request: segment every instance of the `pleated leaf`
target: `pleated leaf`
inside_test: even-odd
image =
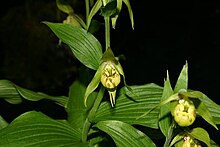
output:
[[[40,146],[55,147],[60,146],[65,147],[74,146],[78,146],[82,147],[87,145],[80,143],[81,134],[76,130],[71,127],[70,126],[67,122],[54,120],[39,112],[32,111],[23,114],[17,118],[9,125],[0,131],[0,146],[8,146],[25,147]]]
[[[170,104],[171,103],[167,103],[167,104],[162,105],[160,109],[160,118],[159,123],[160,129],[164,135],[165,136],[167,137],[168,135],[168,131],[170,127],[171,121]],[[162,96],[161,101],[163,101],[169,98],[174,93],[170,83],[169,76],[167,72],[167,78],[164,83],[163,95]]]
[[[202,128],[195,128],[193,129],[189,132],[188,133],[194,138],[198,140],[203,142],[209,147],[211,146],[210,143],[211,140],[210,139],[208,132]]]
[[[87,100],[88,107],[85,107],[84,102],[84,96],[86,89],[86,87],[89,82],[90,79],[91,81],[91,77],[89,73],[89,69],[88,68],[84,69],[84,68],[79,70],[79,77],[77,77],[77,78],[70,87],[69,90],[69,99],[67,107],[68,117],[68,121],[73,127],[78,128],[82,130],[85,120],[88,114],[88,110],[90,110],[96,97],[97,93],[98,92],[93,92],[89,97],[88,102]]]
[[[0,114],[0,130],[6,127],[7,125],[8,127],[8,122],[5,120],[4,119]]]
[[[179,90],[183,89],[187,90],[188,88],[188,64],[186,63],[183,67],[181,71],[175,86],[174,91],[175,93],[179,92]]]
[[[13,83],[7,80],[0,80],[0,98],[3,98],[8,102],[12,104],[17,104],[23,101],[22,100],[22,99],[18,92],[17,93],[16,87]]]
[[[220,106],[215,103],[204,94],[202,92],[198,91],[192,91],[188,92],[182,92],[180,93],[191,98],[193,98],[197,99],[197,98],[201,101],[198,103],[196,103],[197,107],[196,109],[200,116],[204,119],[214,127],[217,129],[218,129],[216,125],[217,124],[215,120],[215,116],[217,116],[217,118],[216,119],[220,120],[220,115],[218,114],[220,114],[219,110]],[[214,113],[212,112],[213,110],[214,112]],[[217,112],[217,115],[216,114]]]
[[[50,28],[61,41],[68,45],[75,56],[79,61],[87,67],[92,69],[97,70],[100,64],[102,55],[102,50],[101,45],[99,42],[92,34],[81,28],[70,26],[72,25],[59,23],[43,22],[50,27]]]
[[[37,92],[32,91],[21,87],[15,84],[10,81],[6,80],[0,80],[0,98],[3,98],[7,101],[13,104],[16,104],[22,101],[21,97],[22,98],[32,101],[37,101],[43,99],[48,99],[54,101],[58,104],[64,107],[66,106],[68,99],[67,97],[63,96],[51,96],[43,93]]]
[[[132,126],[126,123],[119,121],[111,120],[107,120],[109,121],[101,121],[96,124],[96,127],[110,135],[113,139],[115,143],[118,147],[145,147],[143,146],[152,147],[156,147],[156,146],[151,139],[142,132],[138,130]]]
[[[203,93],[201,97],[200,98],[200,99],[204,104],[207,108],[211,114],[213,118],[215,124],[220,124],[220,105],[217,104],[204,94]]]
[[[154,128],[158,128],[159,107],[158,106],[155,110],[154,108],[159,105],[161,98],[163,88],[155,84],[145,84],[147,85],[135,86],[130,86],[133,92],[131,92],[125,87],[120,90],[118,97],[116,100],[116,106],[113,108],[111,107],[109,102],[104,102],[99,108],[96,114],[95,119],[94,121],[97,122],[105,120],[117,120],[122,121],[129,124],[138,124],[149,127]],[[147,111],[151,110],[148,115],[141,117],[140,116],[147,112]]]

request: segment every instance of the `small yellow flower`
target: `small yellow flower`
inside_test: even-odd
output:
[[[109,63],[104,63],[107,65],[104,65],[104,66],[101,77],[101,81],[102,85],[108,89],[113,89],[117,87],[120,82],[121,78],[120,79],[120,74],[114,66],[113,64]]]
[[[183,98],[179,100],[178,103],[174,109],[173,113],[172,113],[174,117],[174,119],[177,123],[180,127],[181,126],[185,127],[190,125],[195,121],[196,117],[196,110],[194,105],[192,101],[191,101],[187,98]]]
[[[203,147],[198,143],[199,142],[195,140],[189,136],[185,136],[184,139],[184,144],[183,142],[182,147]]]
[[[115,99],[116,95],[117,87],[121,81],[121,76],[123,77],[124,85],[128,88],[129,88],[126,84],[125,80],[125,76],[121,65],[118,60],[119,59],[115,57],[111,49],[112,48],[108,48],[104,54],[103,53],[102,61],[98,69],[97,70],[95,75],[90,83],[87,87],[84,98],[85,107],[86,106],[86,102],[88,97],[98,86],[101,81],[102,84],[107,90],[109,94],[110,98],[111,106],[114,107],[115,103]]]

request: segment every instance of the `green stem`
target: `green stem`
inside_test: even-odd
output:
[[[87,140],[87,137],[89,129],[91,125],[91,121],[90,123],[87,117],[86,119],[82,130],[82,141],[84,144]]]
[[[104,93],[105,89],[102,85],[99,91],[93,106],[88,115],[85,121],[82,131],[82,141],[84,144],[87,140],[88,133],[91,126],[91,123],[94,119],[96,112],[97,111],[100,104],[102,100]]]
[[[86,14],[86,26],[88,24],[88,20],[89,12],[90,11],[89,8],[89,0],[85,0]]]
[[[168,134],[166,138],[166,140],[163,147],[168,147],[174,135],[174,130],[176,126],[174,121],[173,121],[170,126],[169,131],[168,129]]]
[[[93,106],[88,116],[89,120],[92,121],[93,121],[93,120],[95,116],[96,112],[98,109],[103,97],[105,90],[106,89],[102,86],[101,86],[98,94]]]
[[[106,51],[110,46],[110,17],[104,17],[105,23],[105,39],[106,47]]]

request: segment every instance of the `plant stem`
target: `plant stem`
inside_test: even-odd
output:
[[[105,90],[106,89],[102,86],[101,86],[98,94],[93,106],[89,113],[88,117],[90,121],[93,121],[94,118],[97,110],[98,110],[98,108],[102,100]]]
[[[106,51],[110,46],[110,17],[104,17],[105,23],[105,39],[106,47]]]
[[[91,126],[91,122],[93,121],[97,110],[102,100],[104,93],[105,89],[102,85],[98,93],[95,101],[93,106],[88,115],[85,121],[82,131],[82,141],[84,144],[87,140],[88,133]]]
[[[87,117],[86,119],[82,130],[82,141],[84,144],[87,140],[87,137],[89,129],[91,125],[91,121],[90,123]]]
[[[86,26],[88,24],[88,20],[89,12],[89,0],[85,0],[86,14]]]

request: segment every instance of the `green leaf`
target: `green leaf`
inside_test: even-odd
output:
[[[22,101],[21,97],[22,98],[32,101],[37,101],[42,99],[46,99],[54,101],[58,104],[64,107],[66,106],[68,99],[67,97],[63,96],[50,96],[46,94],[38,92],[35,92],[21,87],[15,84],[10,81],[6,80],[0,80],[0,96],[1,98],[5,98],[5,100],[13,104],[17,104],[17,103]]]
[[[104,23],[102,23],[96,20],[92,20],[90,25],[88,31],[93,34],[94,33],[98,31],[101,27],[102,25],[103,27]]]
[[[201,102],[196,106],[196,110],[201,117],[214,127],[218,130],[218,128],[215,123],[214,124],[213,118],[211,114],[208,109],[203,102]]]
[[[105,138],[101,136],[98,136],[89,140],[89,147],[96,147],[97,146],[98,147],[100,142],[102,142]]]
[[[102,50],[101,45],[99,42],[92,34],[81,28],[70,26],[72,25],[58,23],[44,22],[44,23],[50,27],[50,28],[62,42],[66,43],[71,49],[73,53],[80,62],[89,68],[96,70],[97,70],[100,64],[102,56]]]
[[[4,119],[0,114],[0,130],[8,126],[8,122],[5,120]]]
[[[199,98],[204,104],[210,112],[213,118],[213,120],[215,123],[216,124],[220,124],[220,105],[219,105],[214,102],[204,94],[202,92],[201,95]]]
[[[187,90],[188,88],[188,64],[186,63],[183,67],[179,76],[176,84],[174,90],[175,93],[179,92],[182,88],[183,89]]]
[[[195,128],[193,129],[189,132],[187,133],[190,135],[194,138],[205,143],[208,147],[210,147],[210,138],[208,132],[202,128]]]
[[[120,121],[112,120],[108,120],[106,121],[101,121],[96,124],[96,127],[105,132],[111,136],[118,147],[141,147],[145,146],[152,147],[156,147],[156,146],[150,138],[140,131],[128,124]]]
[[[38,101],[42,99],[46,99],[54,101],[61,106],[66,107],[68,99],[68,97],[62,96],[52,96],[39,92],[35,92],[21,87],[16,85],[16,88],[19,94],[24,98],[31,101]]]
[[[202,103],[198,110],[197,111],[207,117],[207,118],[212,124],[212,125],[216,126],[214,124],[220,124],[220,106],[214,102],[204,94],[202,92],[198,91],[195,91],[191,90],[188,92],[183,92],[179,93],[181,94],[188,97],[193,98],[198,98]],[[197,105],[199,105],[198,103]],[[213,122],[214,120],[214,123]]]
[[[138,124],[149,127],[154,128],[158,128],[158,122],[159,108],[154,110],[151,109],[159,105],[162,94],[162,92],[163,88],[155,84],[145,84],[147,85],[134,86],[130,86],[133,92],[131,92],[125,87],[121,89],[120,89],[116,105],[113,109],[109,103],[110,102],[103,102],[100,106],[96,114],[95,119],[94,121],[97,122],[105,120],[117,120],[122,121],[129,124]],[[139,117],[147,111],[150,111],[148,110],[152,110],[148,115],[144,117],[137,119]],[[132,93],[137,93],[137,96]]]
[[[98,86],[100,82],[101,78],[101,76],[102,68],[104,67],[100,66],[96,72],[92,80],[87,87],[84,97],[84,104],[87,108],[87,99],[90,94],[94,91],[95,91],[95,90]]]
[[[208,102],[203,100],[207,99],[208,100],[209,98],[205,96],[202,92],[196,91],[190,91],[188,92],[183,92],[179,93],[190,98],[197,98],[201,101],[196,101],[194,102],[196,106],[196,109],[200,116],[204,119],[210,124],[217,129],[218,129],[213,119],[213,118],[212,114],[213,115],[209,109],[209,107],[213,107],[213,103],[215,105],[218,110],[220,107],[216,104],[213,102],[212,106],[209,105],[209,103],[206,103]],[[210,103],[212,101],[210,100],[209,100]]]
[[[211,147],[219,147],[218,143],[217,145],[213,140],[210,141]]]
[[[133,30],[134,28],[134,22],[132,9],[130,4],[129,0],[122,0],[126,5],[127,6],[130,18],[132,27]]]
[[[91,109],[97,94],[97,92],[93,92],[90,96],[87,102],[88,106],[87,108],[85,107],[84,102],[84,95],[86,90],[86,86],[89,81],[91,77],[90,73],[88,68],[84,69],[84,68],[79,70],[79,77],[77,77],[77,78],[70,87],[69,90],[69,99],[67,107],[68,117],[68,122],[75,128],[79,128],[79,130],[82,130],[83,126],[84,123],[87,116],[87,110]]]
[[[165,136],[167,137],[168,136],[168,132],[171,122],[170,107],[170,103],[168,103],[166,104],[161,106],[160,110],[160,114],[159,116],[160,120],[159,121],[159,125],[161,130],[164,135]],[[167,73],[167,78],[165,82],[164,83],[163,96],[162,94],[161,102],[167,99],[172,95],[174,94],[173,90],[170,83],[168,72]]]
[[[112,23],[112,27],[115,28],[117,20],[119,16],[120,11],[121,13],[122,5],[122,0],[117,0],[117,10],[118,14],[117,14],[113,17],[111,19]]]
[[[183,143],[179,141],[183,141],[184,139],[185,134],[181,133],[179,134],[177,134],[173,139],[169,146],[170,147],[171,147],[178,142],[179,142],[181,143],[182,146],[182,144]]]
[[[70,86],[69,97],[70,97],[67,108],[68,116],[68,120],[72,126],[74,126],[76,128],[82,129],[84,122],[86,118],[86,109],[82,101],[83,101],[84,95],[84,94],[86,87],[78,80],[77,80]]]
[[[97,0],[95,4],[91,10],[87,19],[87,31],[89,29],[91,21],[93,17],[98,11],[101,7],[102,5],[102,0]]]
[[[109,17],[116,14],[117,12],[117,1],[116,0],[112,0],[105,5],[105,6],[100,9],[101,11],[100,15],[104,16],[105,17]]]
[[[31,111],[32,112],[28,112],[21,115],[17,118],[9,125],[0,131],[0,146],[14,146],[18,147],[31,146],[45,146],[49,147],[58,146],[63,146],[67,147],[72,146],[76,146],[80,147],[85,146],[87,145],[80,142],[81,136],[81,134],[76,130],[71,127],[70,126],[66,121],[60,121],[54,120],[39,112]]]
[[[74,11],[70,5],[65,1],[67,0],[56,0],[56,2],[58,9],[65,13],[70,14],[74,12]]]
[[[17,91],[16,88],[12,82],[7,80],[0,80],[0,98],[3,98],[8,102],[12,104],[17,104],[23,101],[22,100],[22,99],[20,95]]]

